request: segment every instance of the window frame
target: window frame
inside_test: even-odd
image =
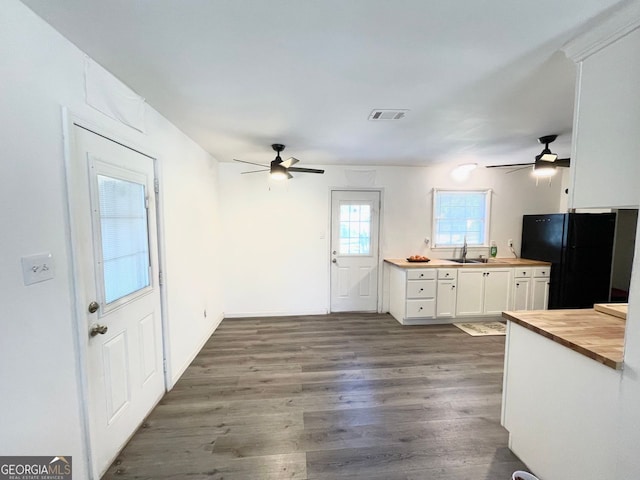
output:
[[[475,248],[482,248],[490,246],[491,205],[492,189],[488,188],[482,189],[460,189],[438,188],[434,188],[432,195],[432,249],[448,249],[460,247],[464,244],[437,244],[438,232],[438,220],[436,208],[437,204],[437,198],[438,194],[452,193],[461,194],[467,193],[472,194],[484,194],[485,198],[484,234],[484,243],[480,244],[466,244],[470,247]]]

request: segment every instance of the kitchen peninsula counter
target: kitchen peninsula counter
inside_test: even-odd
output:
[[[503,312],[502,317],[523,327],[607,366],[616,369],[622,369],[625,325],[625,319],[599,312],[593,309],[576,309],[574,310],[518,311],[511,311]]]
[[[509,433],[509,448],[539,477],[544,479],[577,478],[584,480],[615,480],[616,411],[619,401],[622,374],[625,319],[590,309],[523,311],[507,311],[502,313],[507,322],[501,423]]]

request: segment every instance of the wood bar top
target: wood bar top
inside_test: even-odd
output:
[[[619,317],[626,320],[628,311],[628,303],[617,303],[613,304],[594,304],[594,310],[611,315]]]
[[[520,266],[549,266],[552,265],[548,262],[518,258],[490,258],[487,263],[467,263],[463,264],[444,259],[433,258],[428,262],[409,262],[405,259],[385,259],[384,262],[403,268],[476,268]]]
[[[513,322],[616,370],[622,369],[625,325],[625,319],[599,312],[593,309],[570,309],[568,310],[508,311],[501,313],[504,318]]]

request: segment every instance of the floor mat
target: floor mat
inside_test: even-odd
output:
[[[478,322],[456,323],[454,325],[468,334],[474,336],[502,335],[506,335],[506,324],[495,321],[493,322]]]

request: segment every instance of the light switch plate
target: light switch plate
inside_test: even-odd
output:
[[[44,281],[54,278],[55,271],[52,253],[46,253],[42,254],[39,254],[21,257],[23,274],[23,278],[25,286]]]

